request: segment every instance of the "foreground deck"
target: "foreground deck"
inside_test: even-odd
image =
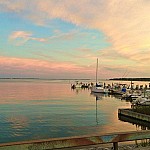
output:
[[[113,145],[114,150],[118,150],[118,142],[133,141],[135,140],[150,139],[150,130],[145,130],[147,131],[137,131],[129,132],[117,133],[113,133],[105,135],[87,136],[77,137],[59,138],[51,139],[35,141],[17,142],[14,143],[0,144],[0,150],[42,150],[59,149],[70,148],[72,149],[76,147],[87,146],[101,144],[105,144],[112,143]]]

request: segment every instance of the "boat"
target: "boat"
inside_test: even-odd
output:
[[[89,83],[85,83],[77,81],[76,80],[74,84],[71,84],[71,88],[73,89],[78,88],[90,88],[91,84]]]
[[[77,81],[76,80],[74,84],[71,84],[71,88],[73,89],[77,88],[81,88],[82,86],[82,82]]]
[[[102,86],[98,86],[96,85],[91,88],[91,92],[98,93],[110,93],[108,92],[110,91]]]
[[[127,91],[126,84],[123,84],[117,83],[113,85],[111,89],[111,94],[115,94],[122,95],[126,93]]]
[[[142,96],[142,92],[139,90],[134,90],[136,91],[131,90],[123,94],[121,99],[124,99],[132,101],[137,99],[138,97]]]
[[[91,92],[98,93],[107,93],[110,91],[102,85],[104,84],[102,83],[98,83],[97,80],[98,66],[98,57],[97,59],[96,72],[96,85],[92,86],[91,88]]]
[[[150,99],[146,99],[144,100],[137,104],[139,105],[146,106],[150,106]]]
[[[146,105],[150,105],[150,99],[147,97],[145,97],[139,96],[137,99],[132,101],[132,105],[141,105],[145,106]]]

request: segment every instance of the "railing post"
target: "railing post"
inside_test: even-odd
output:
[[[113,144],[114,150],[118,150],[118,142],[114,142]]]

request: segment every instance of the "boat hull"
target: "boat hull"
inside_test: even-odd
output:
[[[109,92],[108,89],[107,89],[100,87],[93,86],[91,89],[91,92],[98,93],[108,93]]]

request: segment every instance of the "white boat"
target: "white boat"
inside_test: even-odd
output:
[[[150,99],[146,99],[146,100],[141,101],[138,105],[150,105]]]
[[[146,97],[139,96],[137,99],[132,101],[132,105],[150,105],[150,99]]]
[[[97,59],[96,72],[96,85],[92,86],[91,88],[91,92],[98,93],[107,93],[110,91],[108,89],[104,87],[102,83],[98,84],[97,81],[98,65],[98,57]]]
[[[93,86],[91,89],[91,92],[100,93],[108,93],[109,91],[109,90],[102,87]]]

